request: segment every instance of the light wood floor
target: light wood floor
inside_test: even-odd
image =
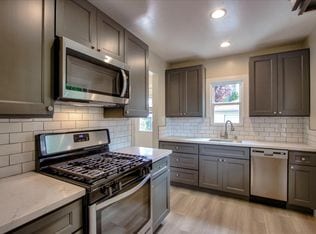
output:
[[[238,233],[261,234],[267,233],[272,234],[290,234],[294,233],[305,234],[316,234],[316,218],[312,216],[296,212],[249,202],[232,198],[229,198],[202,192],[171,186],[171,211],[165,220],[163,225],[159,228],[157,233],[161,234],[194,233],[218,233],[222,234],[231,233]]]

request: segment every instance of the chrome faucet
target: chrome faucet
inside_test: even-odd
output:
[[[228,131],[227,128],[229,123],[231,126],[231,131],[234,131],[235,129],[232,122],[229,120],[228,119],[225,123],[225,131],[223,135],[220,136],[226,139],[228,139]]]

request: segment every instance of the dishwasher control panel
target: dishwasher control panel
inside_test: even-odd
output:
[[[268,157],[273,158],[288,159],[288,151],[286,150],[268,149],[258,148],[251,148],[251,157]]]

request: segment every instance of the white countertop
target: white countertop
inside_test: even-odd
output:
[[[180,137],[175,136],[171,137],[163,137],[158,140],[162,141],[175,142],[189,143],[206,144],[219,145],[230,146],[251,147],[267,148],[288,150],[299,151],[316,152],[316,145],[301,144],[295,143],[288,143],[272,142],[256,141],[252,141],[244,140],[240,142],[240,141],[227,142],[209,141],[210,138],[200,138],[184,137]]]
[[[172,152],[171,150],[159,149],[155,148],[137,147],[128,147],[126,148],[115,150],[117,152],[129,154],[134,154],[144,156],[150,159],[152,159],[152,162],[155,162],[171,154]]]
[[[48,213],[73,201],[85,195],[85,189],[41,174],[34,172],[27,173],[2,179],[0,181],[0,233],[4,233]]]

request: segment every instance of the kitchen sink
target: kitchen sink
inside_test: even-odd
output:
[[[240,143],[243,141],[239,140],[231,139],[217,138],[213,138],[209,139],[209,141],[216,142],[235,142]]]

